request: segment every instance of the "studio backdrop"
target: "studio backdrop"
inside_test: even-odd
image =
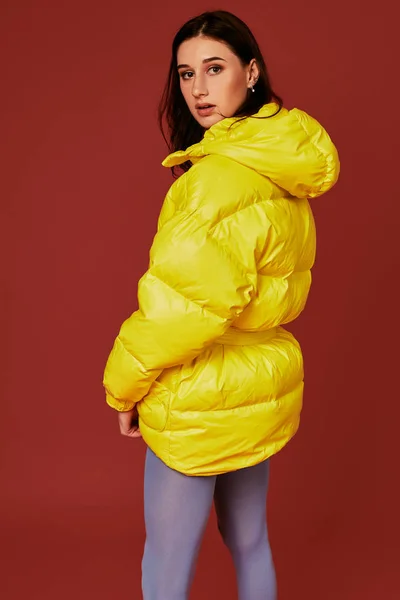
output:
[[[185,20],[208,9],[225,8],[247,21],[262,47],[274,86],[288,107],[300,107],[322,122],[338,147],[342,168],[339,184],[328,194],[311,202],[317,224],[318,250],[309,302],[300,319],[289,326],[301,343],[305,358],[305,396],[300,430],[287,447],[272,460],[268,508],[270,532],[282,600],[397,600],[400,596],[398,576],[398,448],[400,401],[397,379],[399,356],[399,184],[397,65],[395,61],[396,20],[385,0],[378,5],[340,0],[326,5],[316,0],[244,3],[236,0],[219,4],[80,0],[53,2],[49,0],[3,1],[0,6],[1,92],[1,322],[1,559],[0,596],[5,600],[42,600],[140,598],[140,561],[144,539],[143,510],[144,442],[120,437],[115,413],[106,405],[101,381],[105,362],[122,321],[137,308],[137,281],[145,271],[159,211],[172,177],[160,162],[169,153],[156,124],[156,107],[167,75],[172,37]],[[193,589],[192,599],[227,600],[235,597],[234,571],[227,552],[219,538],[212,513],[202,548]]]

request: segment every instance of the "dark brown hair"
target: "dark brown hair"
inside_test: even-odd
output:
[[[246,118],[255,114],[264,104],[274,101],[279,104],[278,113],[283,104],[282,99],[273,91],[265,62],[257,42],[248,26],[240,19],[228,11],[220,10],[205,12],[198,16],[191,19],[184,24],[175,35],[172,45],[172,55],[167,79],[158,108],[158,120],[161,131],[170,151],[183,150],[201,140],[204,134],[204,130],[191,114],[180,89],[179,74],[177,70],[177,50],[184,41],[201,35],[225,43],[238,58],[244,66],[249,64],[252,59],[256,60],[259,70],[259,77],[254,88],[254,93],[249,90],[245,100],[233,116]],[[192,164],[188,161],[180,166],[186,172]],[[168,130],[165,134],[165,124]]]

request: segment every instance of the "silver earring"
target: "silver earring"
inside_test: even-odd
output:
[[[255,92],[255,90],[253,86],[251,86],[251,91],[254,92]]]

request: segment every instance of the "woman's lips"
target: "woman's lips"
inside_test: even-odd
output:
[[[210,106],[206,108],[198,107],[196,109],[199,115],[202,116],[206,116],[211,115],[215,107],[215,105],[210,105]]]

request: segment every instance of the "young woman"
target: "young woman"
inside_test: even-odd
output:
[[[135,438],[142,436],[148,447],[145,468],[145,522],[147,535],[142,566],[143,600],[182,600],[187,599],[201,540],[213,500],[216,508],[219,530],[234,559],[240,600],[276,600],[276,580],[266,526],[266,502],[270,457],[282,449],[298,430],[303,394],[303,363],[299,343],[281,325],[292,321],[303,311],[309,290],[316,246],[315,227],[308,199],[326,193],[337,181],[339,165],[336,149],[320,124],[299,109],[287,110],[271,87],[261,52],[247,25],[227,11],[206,12],[184,24],[173,41],[170,71],[160,108],[160,123],[166,117],[171,153],[162,165],[183,170],[166,195],[150,255],[150,266],[138,285],[139,308],[123,323],[105,368],[104,383],[108,404],[118,411],[121,434]]]

